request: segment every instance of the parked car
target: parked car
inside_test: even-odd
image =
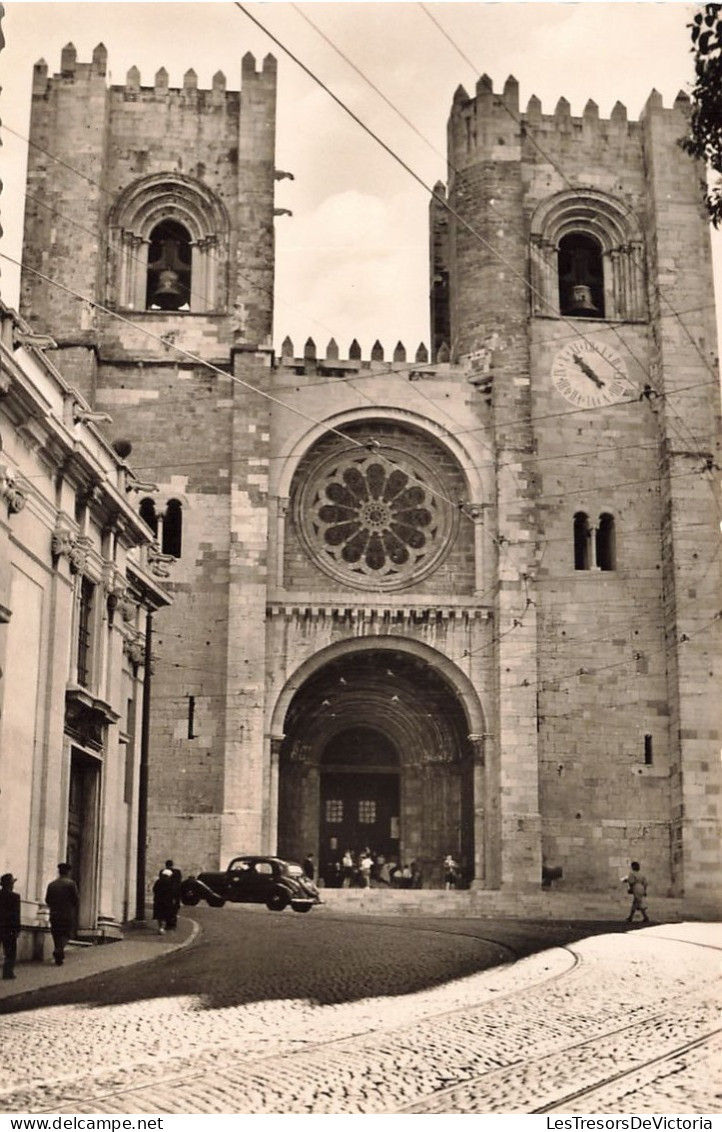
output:
[[[189,876],[183,882],[181,888],[181,900],[184,905],[195,906],[204,898],[211,907],[222,907],[226,901],[265,904],[271,911],[281,911],[290,905],[294,911],[304,913],[310,911],[313,906],[322,902],[318,890],[313,882],[306,877],[301,865],[274,857],[249,855],[234,858],[225,871],[201,873],[197,876]]]

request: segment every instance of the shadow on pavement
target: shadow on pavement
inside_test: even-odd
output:
[[[220,1008],[267,1000],[300,999],[326,1005],[356,1001],[368,997],[395,996],[417,992],[589,936],[634,930],[622,922],[481,920],[434,918],[343,916],[326,909],[316,909],[310,917],[235,907],[220,909],[195,908],[191,914],[202,930],[194,945],[143,962],[114,967],[70,983],[48,986],[1,1000],[0,1013],[7,1014],[61,1005],[78,1004],[102,1007],[172,996],[197,997],[199,1008]]]

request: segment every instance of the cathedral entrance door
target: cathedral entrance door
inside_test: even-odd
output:
[[[399,773],[352,773],[323,773],[321,780],[321,845],[327,852],[329,859],[339,859],[348,848],[356,854],[368,848],[376,858],[381,854],[388,860],[398,861],[399,847]]]
[[[394,745],[382,732],[366,727],[342,729],[327,745],[322,756],[320,770],[320,829],[321,871],[328,884],[339,879],[338,863],[347,849],[356,855],[369,848],[376,859],[381,855],[398,863],[400,830],[400,775],[398,754]]]

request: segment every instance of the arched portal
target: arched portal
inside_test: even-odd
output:
[[[278,852],[295,860],[315,851],[322,875],[329,873],[346,848],[360,850],[366,847],[402,863],[419,862],[426,884],[440,883],[442,858],[451,852],[465,865],[467,878],[472,880],[474,855],[474,746],[462,698],[443,673],[425,657],[393,648],[364,647],[337,655],[311,673],[297,689],[286,711],[279,760]]]

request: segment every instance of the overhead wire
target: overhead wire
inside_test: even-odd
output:
[[[206,364],[203,360],[203,359],[194,358],[192,359],[200,364],[204,365]],[[253,386],[247,383],[249,389],[253,389],[254,391],[258,391]],[[225,376],[229,376],[226,371],[218,371],[216,372],[220,372]],[[558,493],[552,497],[557,498],[559,498],[561,494],[566,494],[564,493]],[[243,6],[239,4],[235,5],[240,8],[243,12],[244,11]],[[349,438],[344,434],[340,434],[343,435],[345,440],[348,441]],[[298,63],[305,69],[306,69],[303,64]],[[637,484],[641,481],[634,481],[636,485]],[[359,124],[363,125],[363,122],[362,124],[358,118]],[[454,501],[448,500],[445,501],[448,502],[452,502]],[[428,186],[424,186],[427,190],[428,191]],[[284,407],[291,408],[291,406],[290,406],[286,406]],[[413,171],[409,170],[412,174],[413,176]],[[283,45],[279,43],[280,44],[278,45],[283,47]],[[607,487],[606,490],[609,490],[609,487]],[[576,326],[574,329],[576,333]],[[217,367],[210,367],[212,368],[216,368],[217,370]],[[337,98],[336,101],[340,101]],[[93,305],[98,305],[99,307],[99,304],[95,304]],[[328,431],[334,431],[332,429]],[[564,414],[558,414],[561,415],[566,415]],[[643,481],[646,482],[651,482],[649,481]],[[254,22],[259,22],[254,20]],[[352,111],[352,116],[354,116]],[[389,148],[387,147],[383,146],[385,147],[383,148]],[[108,312],[111,313],[115,313],[113,312]],[[314,422],[317,423],[321,423],[319,422]],[[259,26],[263,26],[261,25],[259,24]],[[264,31],[267,29],[263,29]],[[276,42],[280,42],[278,41],[276,40]],[[332,97],[336,97],[334,96],[332,95]],[[376,136],[374,135],[372,134],[372,136]],[[385,143],[381,143],[382,145]],[[86,300],[84,301],[88,301],[90,300]],[[689,473],[687,474],[691,474],[693,473]],[[285,48],[282,49],[286,50]],[[295,61],[299,62],[298,60]],[[245,13],[248,14],[250,13]],[[275,37],[270,37],[273,38]],[[380,139],[375,139],[378,140]],[[277,402],[280,403],[282,402]],[[579,410],[582,411],[584,410]],[[306,414],[301,414],[304,415]],[[611,486],[613,485],[608,485]]]
[[[406,369],[418,373],[420,370],[423,374],[424,368],[433,369],[433,363],[430,363],[428,366],[423,363],[415,363],[417,362],[406,365],[397,364],[390,366],[386,369],[381,371],[381,373],[403,373]],[[96,236],[89,229],[63,214],[59,209],[52,208],[30,194],[28,194],[30,198],[36,201],[42,207],[66,220],[66,221],[91,235]],[[105,190],[89,177],[76,169],[72,166],[58,158],[47,150],[40,146],[35,146],[53,160],[58,162],[70,171],[84,178],[85,180],[99,188],[105,192]],[[449,418],[451,420],[455,420],[444,406],[440,406],[438,402],[433,401],[425,395],[421,389],[417,389],[416,392],[426,400],[433,404],[436,409],[441,408]],[[450,430],[450,435],[458,437],[462,435],[466,432],[473,432],[480,431],[486,426],[482,425],[474,426],[468,429],[460,429],[457,433]],[[352,378],[347,378],[346,383],[352,385],[367,401],[370,404],[377,405],[370,398],[366,397],[364,393],[360,390],[358,390],[357,379],[356,377]],[[561,417],[576,412],[586,412],[589,410],[585,408],[565,410],[554,415]],[[29,144],[33,145],[37,144],[29,141],[29,139],[25,139],[16,131],[9,127],[5,127],[7,128],[18,137],[29,142]],[[523,421],[529,420],[548,419],[550,415],[548,414],[543,417],[537,416],[533,416],[529,418],[524,418]],[[696,383],[693,385],[673,392],[682,392],[689,388],[696,388],[707,383]],[[378,371],[374,371],[368,375],[378,377]],[[578,337],[578,330],[573,326],[574,334]],[[246,281],[250,282],[247,277],[244,277],[241,272],[241,277],[246,279]],[[200,364],[205,364],[201,358],[200,360]],[[634,403],[636,399],[632,399],[630,403]],[[618,403],[628,403],[623,400]],[[502,420],[501,424],[506,424],[509,422],[503,422]],[[337,378],[329,380],[338,380]],[[375,406],[381,409],[381,406]],[[454,422],[458,424],[460,422],[456,421]],[[270,290],[268,293],[273,294]],[[519,422],[510,422],[513,423],[521,423]],[[260,289],[264,289],[262,285]],[[498,465],[502,467],[506,465]],[[91,300],[85,300],[89,302]]]
[[[316,83],[378,144],[411,176],[459,222],[518,278],[530,292],[539,296],[543,301],[547,302],[545,296],[541,295],[529,280],[502,256],[500,252],[496,249],[443,198],[439,197],[435,190],[424,181],[398,153],[389,146],[341,99],[330,89],[326,83],[277,37],[272,33],[242,4],[235,0],[235,6],[265,33],[275,43]],[[599,351],[598,345],[566,317],[561,315],[561,320],[577,331],[577,336],[587,342],[594,351]],[[659,397],[664,397],[663,393],[656,389],[649,371],[636,359],[648,380],[649,388]],[[714,485],[712,481],[712,468],[706,468],[710,476],[709,481],[716,507],[720,510],[720,504],[714,492]],[[687,429],[694,446],[699,448],[702,457],[702,446],[695,436]],[[622,374],[626,384],[630,384],[628,375]],[[644,390],[637,390],[640,395],[644,395]]]
[[[579,187],[574,185],[558,162],[542,147],[533,130],[524,130],[524,136],[558,174],[570,190],[577,196],[581,195]],[[703,353],[698,343],[667,296],[657,284],[656,292],[660,300],[666,304],[672,316],[678,320],[707,370],[719,381],[719,376]],[[422,2],[417,4],[443,36],[475,73],[479,73],[477,68],[431,12],[426,4]],[[616,325],[612,325],[612,331],[651,381],[651,375],[630,346],[628,341]],[[502,95],[495,95],[496,102],[512,119],[523,130],[523,120],[512,110]],[[696,438],[683,418],[676,414],[681,426],[686,428],[693,441],[698,447],[702,447],[700,441]],[[493,89],[487,77],[481,79],[493,95]],[[646,266],[633,256],[635,262],[643,272]]]

